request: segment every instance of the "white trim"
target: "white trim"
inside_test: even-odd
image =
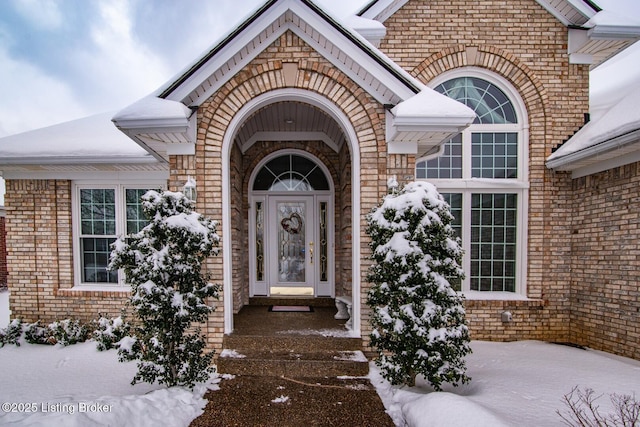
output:
[[[498,194],[516,194],[518,199],[517,204],[518,211],[516,221],[517,232],[516,241],[516,286],[515,293],[525,297],[527,293],[528,222],[529,170],[529,131],[528,116],[524,101],[513,85],[501,76],[490,71],[476,67],[464,67],[441,74],[430,82],[429,86],[433,88],[449,80],[462,77],[477,77],[492,83],[504,92],[511,102],[516,112],[518,124],[491,125],[473,124],[462,132],[462,164],[463,179],[424,179],[434,184],[442,193],[458,193],[463,195],[462,209],[463,215],[462,225],[463,231],[463,249],[466,254],[470,254],[471,244],[470,234],[471,230],[471,195],[483,193]],[[497,132],[518,132],[518,179],[484,179],[471,177],[471,137],[473,133],[494,133]],[[470,279],[468,273],[462,284],[462,293],[470,292]],[[463,270],[470,273],[470,255],[465,255],[463,259]],[[416,163],[437,157],[435,154],[416,160]]]
[[[222,152],[222,242],[223,246],[230,244],[231,229],[230,176],[230,157],[231,149],[236,134],[244,122],[256,111],[264,106],[277,102],[295,100],[308,103],[321,109],[336,121],[343,131],[349,144],[352,164],[352,262],[352,292],[354,296],[353,315],[353,329],[355,334],[361,335],[360,302],[361,282],[360,269],[360,156],[357,135],[347,116],[340,108],[318,93],[300,89],[289,88],[271,91],[258,96],[246,103],[235,115],[229,124],[223,137]],[[223,252],[224,333],[229,335],[233,330],[233,308],[232,259],[232,253],[230,249]]]
[[[73,181],[71,190],[72,222],[72,245],[74,276],[74,282],[72,290],[117,291],[125,291],[131,288],[124,281],[124,275],[118,271],[118,284],[82,282],[82,257],[80,241],[81,234],[80,229],[80,191],[83,189],[113,189],[115,192],[116,225],[115,236],[123,235],[126,231],[126,212],[125,189],[161,189],[166,186],[166,182],[155,181],[114,181],[92,180],[84,180],[80,181]]]
[[[319,207],[319,202],[327,202],[329,223],[328,244],[329,251],[328,265],[335,267],[335,249],[334,245],[335,235],[335,224],[334,208],[335,186],[330,172],[324,163],[317,157],[305,151],[297,149],[283,149],[272,153],[261,160],[251,173],[249,181],[248,198],[250,207],[249,230],[249,277],[250,297],[258,295],[270,295],[269,284],[274,278],[268,279],[274,262],[268,263],[268,257],[273,255],[268,253],[268,247],[264,247],[265,255],[265,283],[257,282],[255,275],[256,260],[255,241],[256,226],[255,221],[255,202],[264,202],[264,224],[266,228],[272,220],[269,216],[269,198],[290,197],[311,198],[312,202],[309,207],[315,211],[309,213],[309,217],[313,217],[318,213],[315,209]],[[329,190],[324,190],[308,192],[286,192],[256,191],[252,190],[255,179],[260,170],[272,159],[288,155],[295,155],[306,158],[314,162],[322,171],[329,185]],[[314,281],[313,279],[314,296],[328,297],[335,297],[335,268],[330,268],[328,281],[331,287],[330,293],[320,291],[318,263],[313,266]],[[269,241],[270,229],[265,228],[264,233],[265,241]],[[317,228],[313,228],[312,233],[312,241],[317,241]],[[314,222],[314,227],[318,222],[317,217]],[[265,288],[257,288],[261,285]]]
[[[287,131],[261,131],[255,133],[246,141],[242,144],[241,149],[243,154],[253,145],[257,142],[262,141],[322,141],[334,151],[339,153],[339,144],[332,140],[325,132],[317,131],[319,132]]]

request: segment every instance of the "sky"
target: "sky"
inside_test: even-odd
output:
[[[121,109],[152,92],[172,78],[235,27],[250,13],[261,4],[262,0],[0,0],[0,137],[14,134],[91,115]],[[315,0],[338,18],[348,16],[367,4],[370,0]],[[624,16],[640,18],[640,0],[596,0],[601,7],[614,10]],[[640,44],[634,52],[640,66]],[[621,78],[609,80],[620,88]],[[0,206],[4,194],[0,178]]]

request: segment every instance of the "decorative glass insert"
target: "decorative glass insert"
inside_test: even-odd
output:
[[[126,220],[127,224],[126,229],[126,234],[133,234],[138,232],[147,225],[149,221],[144,214],[142,209],[141,198],[148,190],[146,189],[125,189],[126,213]]]
[[[256,234],[255,238],[256,258],[256,281],[264,281],[264,210],[264,206],[263,202],[256,202],[256,215],[255,219],[256,223]]]
[[[80,194],[80,221],[81,235],[80,242],[82,255],[81,259],[82,281],[89,283],[118,283],[117,271],[107,271],[110,252],[110,244],[114,242],[116,237],[116,218],[115,189],[81,189]]]
[[[304,191],[329,190],[329,183],[323,172],[316,163],[309,159],[298,155],[288,154],[272,159],[263,166],[256,176],[253,185],[253,190],[299,192]]]
[[[472,149],[472,177],[477,178],[485,178],[502,179],[507,178],[518,179],[518,134],[513,132],[503,132],[501,133],[474,133],[471,135]]]
[[[444,153],[436,158],[424,161],[418,162],[416,166],[416,175],[418,179],[458,179],[462,178],[462,135],[459,134],[447,142],[444,147]]]
[[[305,282],[306,272],[306,240],[305,225],[306,215],[304,202],[277,202],[277,222],[278,226],[277,239],[279,254],[278,282],[282,283],[296,283]]]
[[[470,260],[471,264],[470,285],[471,290],[488,291],[502,291],[515,292],[516,257],[517,213],[517,194],[472,194],[471,229],[471,249]]]
[[[328,209],[328,202],[320,202],[319,205],[319,259],[320,262],[319,267],[319,280],[324,282],[328,281],[328,231],[327,227]]]
[[[494,124],[517,123],[517,117],[513,105],[503,91],[488,81],[475,77],[461,77],[450,80],[435,87],[435,90],[447,96],[465,104],[476,112],[475,124]]]

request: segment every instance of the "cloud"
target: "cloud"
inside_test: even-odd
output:
[[[0,93],[2,93],[2,101],[0,105],[0,136],[4,136],[57,123],[66,120],[70,117],[83,115],[87,112],[75,99],[73,92],[67,84],[47,74],[47,72],[25,62],[16,59],[11,56],[0,38]]]
[[[58,1],[54,0],[14,0],[12,4],[14,8],[24,19],[37,28],[43,30],[53,30],[59,28],[63,22],[63,16],[60,10]]]

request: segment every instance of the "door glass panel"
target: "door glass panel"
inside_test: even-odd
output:
[[[278,251],[278,281],[283,283],[305,282],[305,268],[306,261],[305,246],[306,242],[305,229],[305,223],[306,215],[304,202],[277,202],[277,225],[278,231],[277,235]]]
[[[327,212],[327,202],[320,202],[319,223],[319,249],[320,275],[319,279],[326,282],[328,279],[328,257]]]
[[[256,202],[256,239],[255,243],[256,251],[256,281],[264,281],[264,219],[263,202]]]

